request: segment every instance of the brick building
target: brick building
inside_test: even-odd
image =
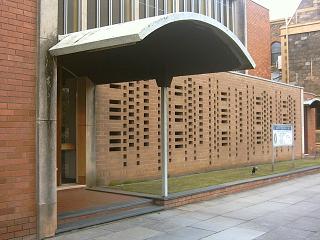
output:
[[[271,34],[271,47],[270,45],[271,51],[271,79],[275,81],[282,81],[282,69],[281,48],[281,39],[280,28],[284,26],[285,26],[285,19],[277,19],[279,20],[274,20],[270,22]]]
[[[320,2],[315,0],[302,0],[296,11],[290,19],[286,20],[285,19],[277,20],[271,22],[271,48],[272,62],[271,62],[273,78],[277,78],[282,81],[293,85],[304,87],[305,91],[311,93],[305,94],[305,99],[306,103],[305,108],[305,153],[313,154],[316,150],[319,143],[319,130],[320,126],[318,122],[320,110],[318,110],[317,97],[320,93],[320,74],[319,70],[320,64],[320,44],[319,40],[320,34]],[[312,95],[314,99],[313,106],[309,105]]]
[[[36,154],[35,148],[36,130],[35,121],[36,117],[35,96],[36,92],[37,30],[37,0],[17,1],[12,1],[1,1],[0,6],[0,23],[1,40],[0,43],[0,239],[6,239],[17,238],[25,236],[35,236],[36,230]]]
[[[105,59],[104,48],[92,48],[94,44],[112,44],[117,40],[103,39],[98,43],[81,41],[101,31],[105,31],[100,37],[107,35],[108,31],[131,24],[130,31],[140,28],[135,23],[149,23],[147,27],[163,24],[161,29],[167,29],[177,42],[170,49],[174,54],[166,58],[167,63],[181,54],[180,62],[193,63],[179,70],[182,76],[175,77],[168,92],[168,166],[170,176],[234,166],[248,165],[270,161],[271,123],[295,123],[296,155],[302,155],[303,136],[302,88],[271,82],[263,78],[269,79],[270,44],[264,34],[269,35],[268,10],[250,0],[197,1],[193,0],[178,1],[173,0],[134,1],[40,0],[2,0],[0,4],[1,13],[0,72],[0,231],[0,239],[29,239],[42,238],[54,235],[57,229],[57,186],[68,184],[104,185],[114,181],[151,178],[157,178],[163,174],[163,149],[161,143],[161,91],[154,80],[149,81],[150,61],[144,61],[146,75],[132,82],[104,84],[108,78],[106,66],[99,67],[95,59]],[[232,70],[244,70],[254,65],[245,48],[249,49],[258,67],[248,73],[255,76],[233,73],[184,74],[198,65],[194,73],[205,73],[201,66],[206,66],[214,72]],[[129,53],[126,58],[118,59],[118,74],[125,78],[128,71],[122,70],[128,65],[119,63],[131,60]],[[292,156],[289,148],[278,148],[277,158],[284,161]],[[154,22],[149,22],[152,16],[180,12],[197,12],[208,17],[197,14],[173,14],[155,18]],[[166,32],[153,28],[150,35],[165,36]],[[112,55],[116,61],[118,55],[126,54],[125,48],[117,47],[122,50]],[[81,35],[81,39],[59,48],[63,44]],[[87,50],[83,56],[76,44],[81,44]],[[142,55],[138,55],[130,64],[144,60]],[[130,45],[130,51],[136,51],[135,47],[147,40]],[[98,76],[96,71],[89,71],[88,66],[103,73]],[[54,47],[64,54],[55,56]],[[74,49],[80,53],[65,54]],[[188,46],[180,53],[180,46]],[[203,36],[209,37],[209,46]],[[181,28],[173,28],[182,22]],[[117,36],[122,31],[112,32]],[[195,50],[201,51],[200,57]],[[183,38],[175,33],[187,36]],[[215,63],[207,66],[207,62]]]
[[[320,15],[319,13],[320,5],[319,1],[313,0],[303,0],[294,14],[288,23],[288,27],[284,26],[281,27],[282,58],[283,68],[283,81],[304,87],[306,91],[313,92],[320,95],[319,84],[320,80],[319,76],[320,54],[319,38],[320,30]]]
[[[257,76],[268,79],[271,79],[270,64],[270,54],[266,54],[270,52],[270,42],[269,38],[270,34],[270,29],[269,10],[260,5],[254,1],[248,0],[247,3],[247,46],[250,53],[254,59],[256,63],[256,68],[248,71],[249,75]]]

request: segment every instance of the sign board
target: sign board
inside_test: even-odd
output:
[[[273,124],[272,127],[273,145],[273,147],[277,147],[292,146],[294,145],[294,136],[293,125],[291,124]]]

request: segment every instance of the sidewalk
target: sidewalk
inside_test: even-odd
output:
[[[294,240],[299,239],[320,240],[320,174],[308,176],[253,190],[231,195],[221,198],[199,203],[187,205],[174,209],[125,220],[69,233],[51,239],[54,240],[69,240],[73,239],[82,240],[146,240],[195,240],[199,239],[208,240],[248,240],[252,239],[263,240]]]

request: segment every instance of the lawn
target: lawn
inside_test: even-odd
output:
[[[274,172],[271,171],[271,164],[258,165],[258,172],[254,175],[251,174],[251,167],[236,168],[225,170],[220,170],[177,177],[173,177],[169,178],[169,192],[172,193],[181,192],[189,190],[222,184],[239,180],[250,179],[279,173],[283,173],[294,170],[301,169],[307,167],[316,166],[320,166],[320,159],[305,159],[301,160],[295,160],[295,167],[294,169],[291,161],[280,162],[276,163]],[[161,195],[161,180],[152,180],[150,181],[146,181],[134,182],[116,185],[111,185],[110,188],[133,192],[143,193],[157,195]]]

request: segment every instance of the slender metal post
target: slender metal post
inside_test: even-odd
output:
[[[274,126],[272,123],[272,172],[274,172],[275,158],[275,154],[274,156],[275,152],[274,135]]]
[[[272,172],[274,172],[274,171],[275,165],[274,167],[275,163],[275,149],[273,145],[272,148]]]
[[[163,197],[167,197],[168,195],[168,87],[163,87],[162,85],[161,90],[161,147],[162,167],[162,193]]]
[[[292,124],[292,139],[293,137],[292,142],[292,163],[294,169],[295,167],[295,147],[294,132],[294,124]]]

